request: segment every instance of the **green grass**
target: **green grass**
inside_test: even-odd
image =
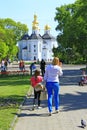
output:
[[[29,80],[29,76],[10,76],[12,77],[8,76],[10,77],[6,76],[8,77],[4,76],[6,77],[0,77],[0,130],[7,130],[9,129],[12,122],[18,110],[19,106],[23,101],[24,98],[28,91],[31,87],[30,86]]]

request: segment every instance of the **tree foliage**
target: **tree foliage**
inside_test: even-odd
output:
[[[4,58],[10,57],[9,58],[16,56],[18,51],[18,47],[16,46],[17,42],[21,37],[21,36],[27,32],[28,32],[28,29],[26,25],[19,22],[15,22],[15,21],[9,18],[5,18],[7,19],[0,19],[0,61],[3,57]]]
[[[87,1],[81,0],[77,0],[74,4],[64,5],[60,7],[57,7],[56,10],[56,15],[54,19],[58,22],[58,24],[56,28],[56,29],[59,33],[57,37],[58,42],[62,47],[63,49],[61,53],[64,53],[65,57],[62,57],[63,60],[71,63],[80,62],[87,62],[87,54],[86,56],[87,50]],[[59,50],[59,52],[56,49],[58,56],[60,52]]]

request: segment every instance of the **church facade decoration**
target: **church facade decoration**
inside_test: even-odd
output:
[[[41,61],[43,59],[46,61],[51,61],[53,58],[53,54],[52,50],[54,46],[56,48],[58,46],[56,38],[51,35],[50,32],[50,27],[47,25],[45,25],[44,30],[44,34],[42,36],[40,35],[39,22],[37,20],[37,15],[34,15],[34,19],[32,23],[32,34],[30,35],[26,34],[25,33],[22,37],[20,41],[18,41],[18,49],[19,47],[18,59],[20,60],[22,59],[27,61],[30,60],[30,61],[37,60]]]

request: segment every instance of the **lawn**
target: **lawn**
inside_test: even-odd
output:
[[[31,87],[30,86],[29,80],[29,76],[7,76],[3,77],[0,77],[0,130],[7,130],[9,129],[12,122],[18,110],[19,106],[23,101],[25,96]]]

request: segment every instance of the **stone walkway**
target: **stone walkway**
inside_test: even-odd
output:
[[[83,86],[78,86],[78,81],[79,81],[81,77],[81,73],[80,69],[75,69],[74,67],[74,70],[72,69],[67,70],[67,69],[64,70],[64,74],[63,77],[60,78],[60,112],[57,114],[55,114],[54,107],[53,105],[53,112],[52,116],[48,116],[48,114],[47,101],[42,101],[41,106],[42,104],[42,108],[41,109],[37,109],[37,107],[33,112],[32,108],[33,104],[32,106],[33,94],[30,98],[28,97],[27,97],[22,107],[21,108],[21,113],[19,114],[17,114],[18,119],[16,123],[15,122],[14,130],[57,130],[80,130],[82,129],[81,124],[81,119],[85,119],[87,123],[87,85]]]
[[[56,114],[55,115],[54,110],[52,115],[53,116],[48,116],[47,101],[42,101],[42,107],[41,109],[37,109],[37,107],[33,112],[32,109],[32,101],[33,97],[27,98],[24,104],[21,109],[22,109],[20,114],[18,114],[18,120],[16,124],[15,125],[14,130],[57,130],[55,129],[62,130],[80,130],[81,128],[81,124],[80,122],[82,118],[87,121],[87,86],[81,87],[77,86],[73,85],[75,86],[61,86],[60,93],[60,113]],[[54,109],[54,107],[52,108]]]

